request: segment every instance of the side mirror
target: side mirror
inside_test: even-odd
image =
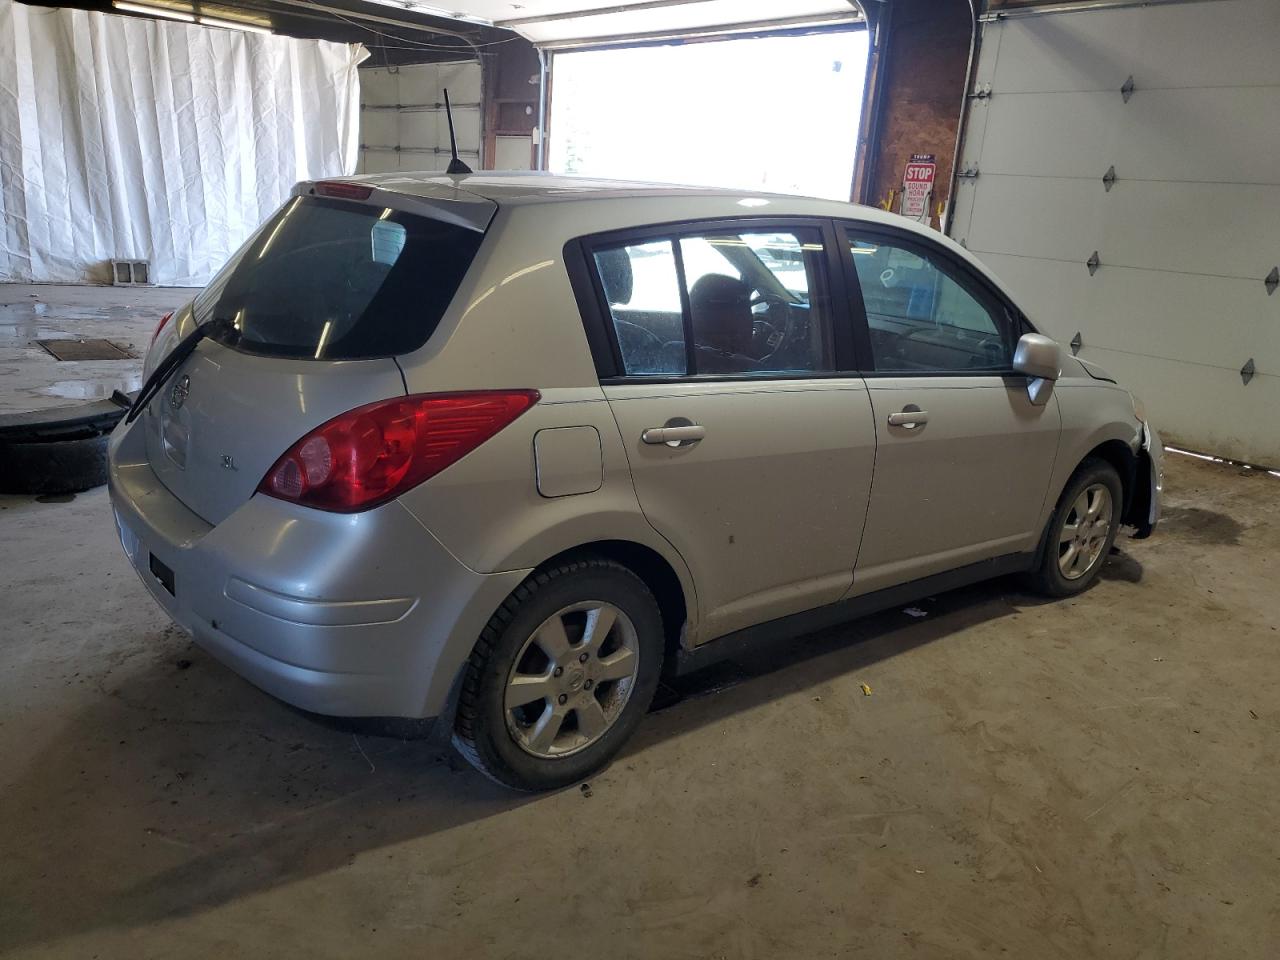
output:
[[[1012,364],[1014,371],[1029,376],[1028,392],[1031,403],[1038,405],[1046,404],[1054,383],[1061,375],[1061,347],[1055,340],[1039,334],[1025,334],[1018,340]]]

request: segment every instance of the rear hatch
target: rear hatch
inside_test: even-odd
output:
[[[413,184],[421,195],[408,197],[343,182],[303,186],[244,246],[193,303],[181,326],[156,346],[168,347],[195,324],[223,320],[169,379],[144,416],[149,461],[166,488],[211,525],[219,523],[252,496],[268,470],[291,445],[313,428],[355,407],[405,393],[403,377],[393,357],[421,348],[434,332],[475,255],[496,205],[449,188]]]

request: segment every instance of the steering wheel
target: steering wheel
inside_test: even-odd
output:
[[[750,302],[754,315],[754,308],[763,305],[765,309],[761,314],[754,317],[753,332],[753,346],[763,344],[765,352],[757,359],[761,361],[767,360],[774,356],[790,343],[795,333],[796,315],[791,303],[785,298],[777,295],[757,292]]]

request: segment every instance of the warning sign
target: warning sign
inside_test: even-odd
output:
[[[913,154],[906,166],[904,177],[900,211],[903,216],[922,222],[928,222],[929,201],[932,195],[936,171],[936,159],[934,154]]]

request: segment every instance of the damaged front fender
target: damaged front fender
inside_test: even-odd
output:
[[[1136,458],[1133,494],[1121,522],[1134,528],[1133,539],[1143,539],[1149,537],[1160,519],[1163,484],[1163,447],[1158,435],[1146,422],[1142,426],[1142,442]]]

